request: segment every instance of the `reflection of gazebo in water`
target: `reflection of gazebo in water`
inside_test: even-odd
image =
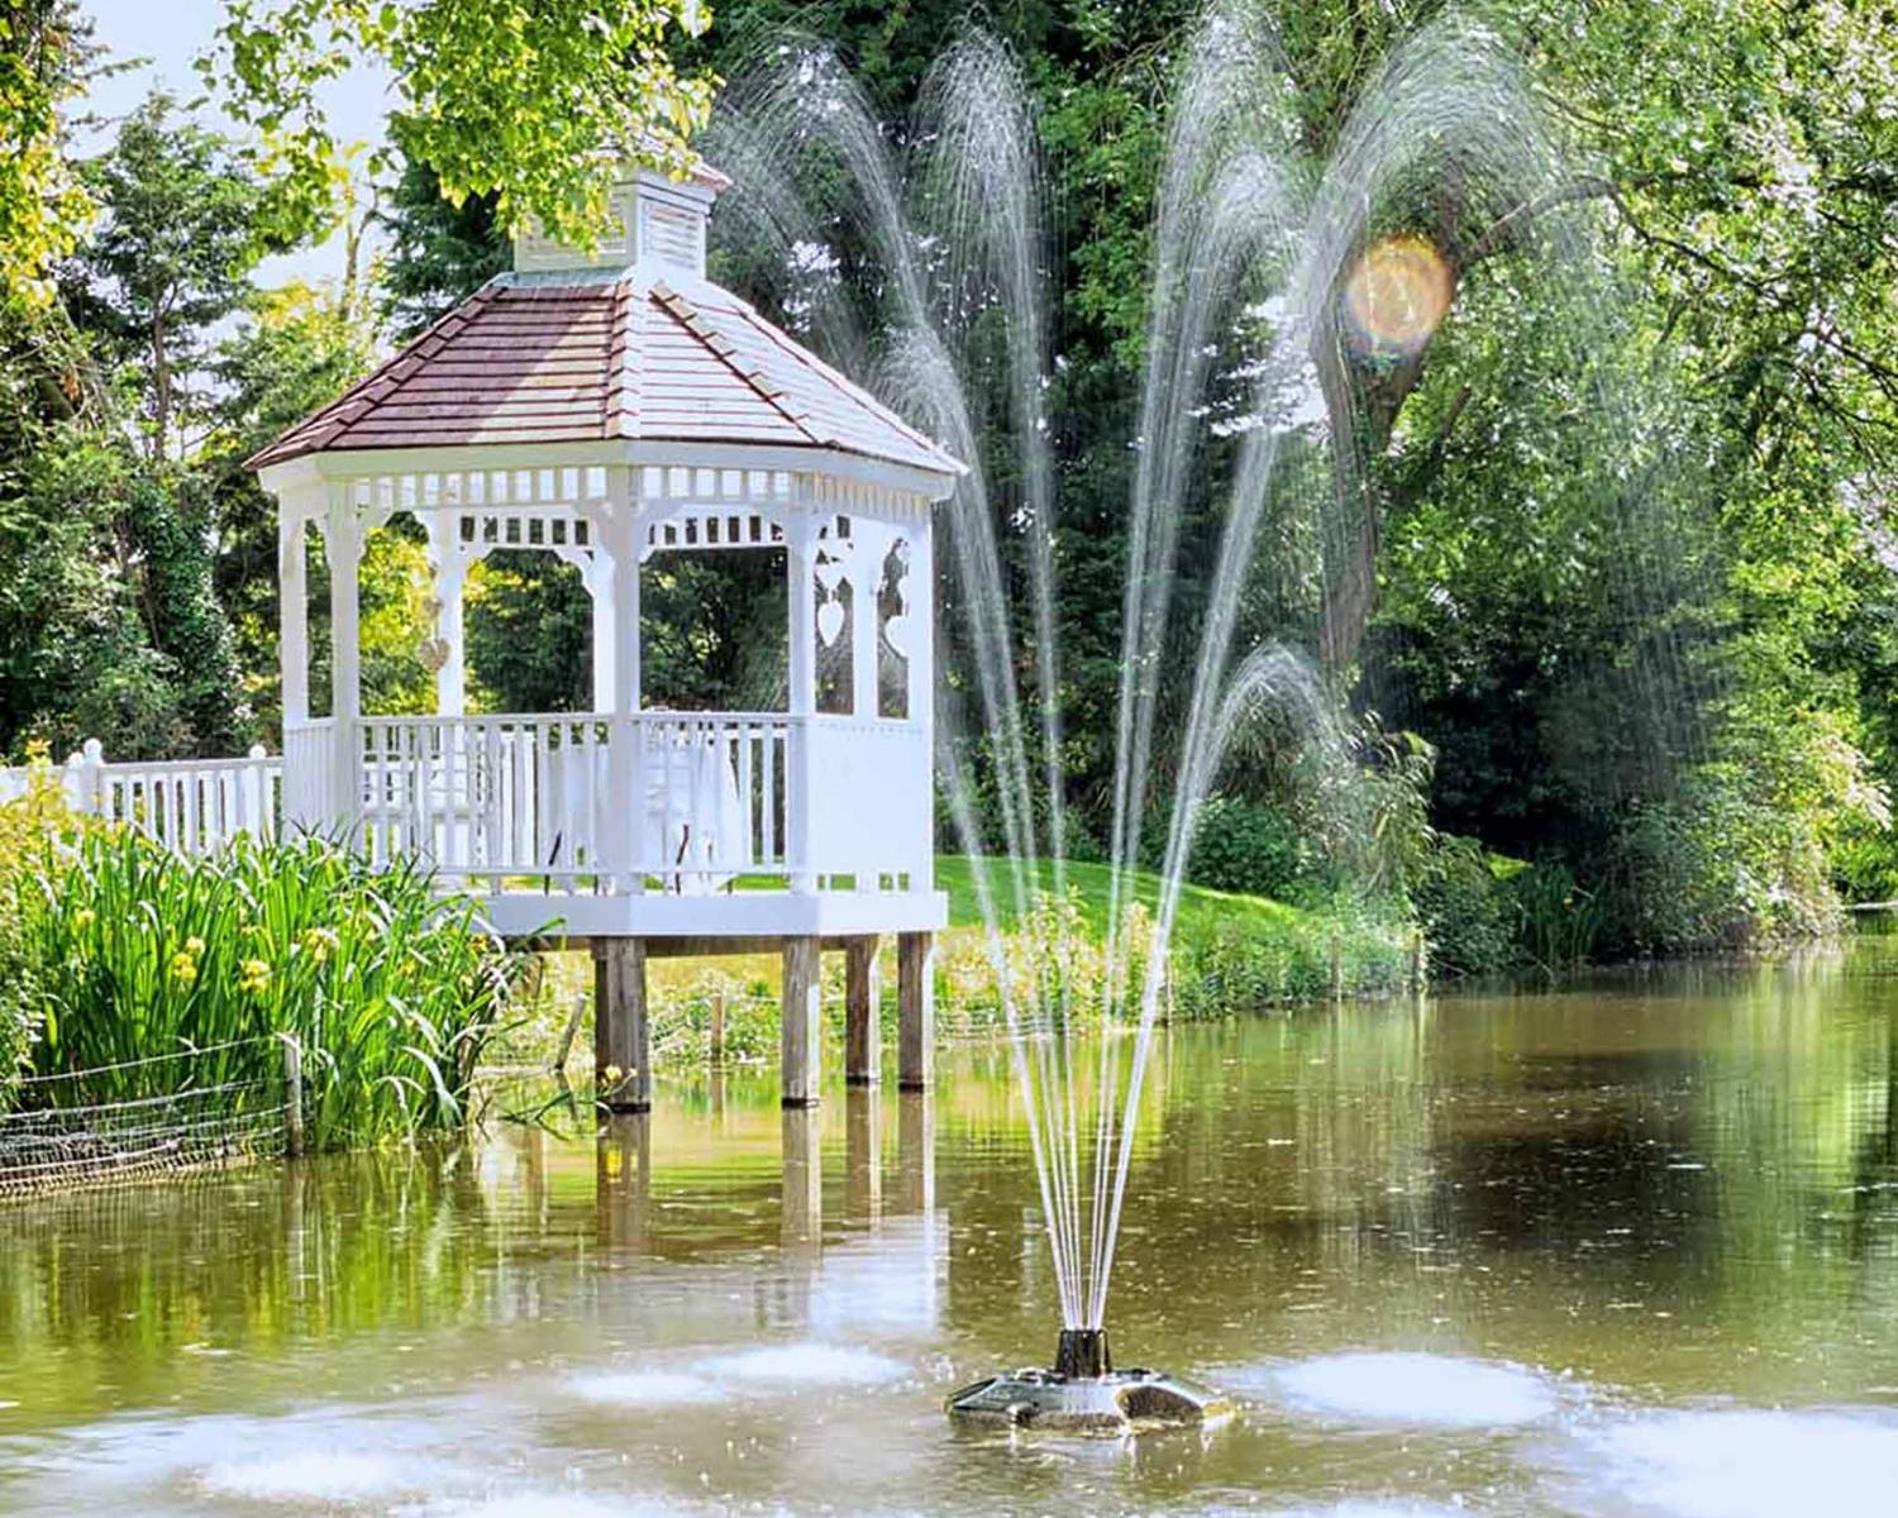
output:
[[[871,1081],[877,1069],[875,956],[880,934],[898,934],[902,1083],[927,1081],[930,1037],[929,945],[947,910],[932,881],[932,503],[950,494],[961,465],[704,275],[707,217],[723,178],[703,167],[685,182],[640,172],[613,194],[620,230],[590,257],[529,237],[516,243],[516,272],[498,277],[370,377],[251,460],[280,504],[285,824],[352,829],[375,860],[417,856],[480,897],[497,931],[516,940],[552,931],[592,944],[597,970],[596,1063],[625,1070],[617,1105],[649,1102],[644,962],[649,954],[783,951],[783,1101],[815,1100],[819,948],[843,947],[849,966],[848,1076]],[[641,707],[640,565],[656,551],[782,553],[788,581],[787,700],[783,711],[659,713]],[[490,554],[548,552],[577,567],[593,606],[592,712],[469,716],[465,705],[462,594],[470,568]],[[366,537],[404,512],[423,526],[437,582],[436,714],[365,717],[361,709],[358,577]],[[305,538],[316,528],[330,568],[332,711],[317,717],[311,707]]]

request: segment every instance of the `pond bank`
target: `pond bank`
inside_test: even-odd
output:
[[[1334,999],[1378,999],[1406,990],[1417,973],[1417,938],[1410,926],[1346,907],[1314,909],[1188,885],[1182,889],[1164,1011],[1170,1021],[1189,1022]],[[706,1062],[716,1048],[726,1061],[764,1063],[778,1058],[780,968],[774,956],[761,954],[692,961],[654,960],[649,967],[653,1012],[652,1046],[655,1069],[679,1070]],[[951,926],[938,943],[938,1035],[947,1039],[992,1037],[1004,1026],[990,940],[981,917],[977,871],[986,870],[992,898],[1012,897],[1007,863],[938,856],[937,883],[949,895]],[[1024,922],[1011,916],[1003,923],[1004,951],[1013,963],[1053,940],[1063,943],[1066,970],[1085,996],[1097,994],[1105,973],[1103,947],[1109,912],[1110,870],[1099,864],[1070,863],[1065,905],[1053,899],[1053,873],[1045,868],[1033,886],[1046,894]],[[502,1040],[505,1060],[547,1064],[577,1016],[576,1052],[584,1049],[592,971],[584,953],[543,955],[542,977],[521,1018]],[[828,1040],[842,1038],[843,969],[840,955],[825,956],[823,988]],[[1135,875],[1136,933],[1142,932],[1159,893],[1159,878],[1143,872]],[[894,1048],[894,949],[885,944],[885,1048]]]

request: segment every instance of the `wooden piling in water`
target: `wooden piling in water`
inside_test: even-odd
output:
[[[285,1150],[287,1158],[296,1159],[304,1156],[306,1141],[303,1114],[303,1090],[300,1043],[293,1035],[284,1035],[283,1041],[284,1081]]]
[[[781,1105],[791,1109],[816,1106],[820,1098],[819,1081],[821,1034],[820,971],[820,939],[808,935],[785,938],[782,953],[781,1070]]]
[[[636,938],[595,939],[595,1073],[600,1102],[613,1112],[644,1112],[651,1108],[650,1036],[646,968],[646,942]]]
[[[898,934],[899,1060],[899,1088],[904,1091],[923,1091],[929,1088],[933,1071],[934,1041],[934,934],[926,932],[911,932]]]
[[[846,1005],[845,1080],[848,1085],[873,1086],[879,1082],[881,1069],[880,980],[878,965],[879,938],[872,936],[849,939],[846,945]]]

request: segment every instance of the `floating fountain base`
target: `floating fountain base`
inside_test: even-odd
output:
[[[1054,1369],[1030,1368],[985,1379],[959,1390],[947,1401],[949,1415],[960,1421],[1083,1436],[1117,1436],[1135,1432],[1206,1426],[1230,1416],[1231,1404],[1221,1393],[1160,1371],[1144,1369],[1113,1370],[1103,1331],[1069,1330],[1063,1331]]]

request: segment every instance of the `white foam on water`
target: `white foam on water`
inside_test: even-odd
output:
[[[438,1514],[443,1518],[634,1518],[676,1513],[679,1509],[655,1500],[621,1497],[610,1503],[575,1493],[553,1492],[526,1492],[428,1510],[431,1515]]]
[[[1222,1373],[1223,1385],[1307,1415],[1384,1426],[1478,1429],[1520,1426],[1549,1418],[1563,1402],[1556,1382],[1535,1370],[1506,1363],[1416,1352],[1347,1352],[1246,1372]]]
[[[697,1362],[693,1369],[701,1375],[746,1386],[798,1388],[807,1387],[867,1387],[884,1385],[907,1377],[910,1369],[898,1360],[866,1350],[810,1343],[768,1346],[712,1356]]]
[[[425,1489],[430,1483],[430,1473],[383,1457],[358,1455],[342,1451],[306,1449],[285,1454],[222,1462],[202,1470],[197,1483],[211,1494],[267,1503],[300,1504],[376,1501]]]
[[[1651,1518],[1783,1518],[1789,1514],[1823,1514],[1827,1518],[1884,1518],[1898,1503],[1898,1419],[1871,1409],[1791,1412],[1756,1409],[1701,1409],[1648,1414],[1593,1429],[1579,1436],[1578,1481],[1611,1500],[1615,1512]]]
[[[1265,1518],[1473,1518],[1472,1510],[1397,1500],[1347,1500],[1334,1505],[1269,1510]]]
[[[628,1408],[703,1405],[729,1400],[728,1392],[704,1376],[672,1371],[629,1371],[591,1374],[576,1377],[565,1384],[571,1393],[586,1401]]]

